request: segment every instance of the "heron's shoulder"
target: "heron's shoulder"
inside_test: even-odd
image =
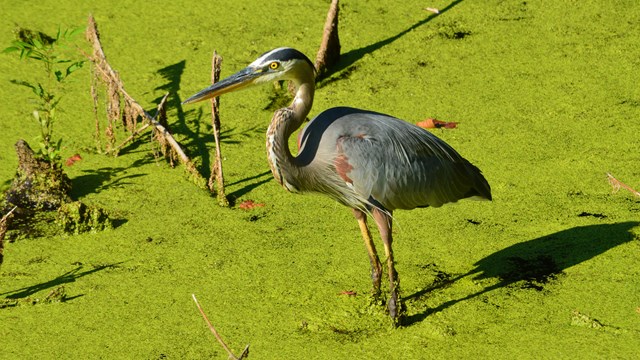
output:
[[[368,110],[349,107],[336,107],[325,110],[313,119],[313,127],[320,128],[332,128],[338,131],[354,132],[360,134],[365,134],[370,136],[386,138],[392,140],[396,137],[400,137],[404,139],[408,137],[413,137],[418,139],[429,138],[436,138],[431,133],[411,123],[390,115]]]
[[[334,120],[344,118],[351,120],[360,119],[366,119],[370,120],[387,118],[385,119],[393,119],[397,120],[395,117],[385,114],[373,111],[343,106],[333,107],[323,111],[315,117],[323,120],[328,119]]]
[[[414,125],[389,115],[373,111],[341,106],[342,107],[334,107],[326,110],[317,115],[312,121],[314,127],[318,128],[349,129],[360,132],[364,131],[371,132],[378,132],[382,128],[390,126],[398,130],[405,127]]]

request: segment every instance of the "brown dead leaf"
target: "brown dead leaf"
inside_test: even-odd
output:
[[[354,291],[349,290],[345,290],[338,293],[338,295],[355,296],[358,294]]]
[[[83,159],[82,158],[79,154],[74,154],[74,155],[70,157],[65,161],[65,165],[67,166],[71,166],[75,164],[77,162]]]
[[[266,205],[263,203],[256,203],[252,200],[246,200],[244,201],[238,205],[239,208],[245,210],[249,210],[253,209],[257,207],[263,207]]]
[[[424,120],[417,123],[415,124],[418,126],[425,129],[444,128],[448,129],[452,129],[457,127],[458,122],[446,122],[431,118],[428,118]]]

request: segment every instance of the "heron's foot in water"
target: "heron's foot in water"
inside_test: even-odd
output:
[[[387,307],[389,315],[393,322],[394,326],[398,326],[401,324],[402,320],[406,313],[406,306],[399,297],[398,292],[399,292],[396,286],[391,289],[391,293],[387,303]]]

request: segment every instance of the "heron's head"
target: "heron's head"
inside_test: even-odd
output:
[[[311,60],[298,50],[291,48],[282,47],[267,52],[263,54],[257,59],[242,70],[193,95],[184,101],[184,104],[197,102],[255,85],[267,82],[271,82],[279,80],[292,80],[299,83],[307,81],[313,81],[315,68]]]

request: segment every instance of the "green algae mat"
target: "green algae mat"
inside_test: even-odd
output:
[[[356,222],[348,209],[322,196],[288,194],[271,177],[265,156],[264,135],[278,96],[270,86],[230,94],[221,99],[223,167],[232,208],[223,208],[179,166],[173,167],[153,154],[158,150],[147,132],[114,157],[96,152],[95,121],[89,65],[76,72],[66,85],[54,132],[62,141],[62,158],[82,157],[65,170],[73,183],[72,198],[109,211],[114,228],[74,235],[55,232],[56,224],[43,221],[8,235],[0,272],[0,359],[174,359],[227,358],[200,315],[190,295],[195,294],[212,323],[237,355],[250,343],[250,359],[618,358],[635,359],[640,349],[640,198],[609,183],[607,173],[637,190],[640,186],[640,4],[636,1],[595,1],[436,0],[430,3],[411,1],[385,5],[367,1],[342,1],[340,9],[341,62],[318,87],[312,116],[331,106],[344,105],[384,112],[414,123],[429,118],[458,122],[457,128],[431,130],[481,169],[492,186],[494,202],[463,201],[449,206],[395,212],[395,253],[406,311],[404,326],[394,329],[382,306],[370,299],[369,261]],[[241,69],[265,51],[281,46],[293,46],[313,58],[320,42],[329,1],[100,2],[41,1],[4,4],[0,32],[0,48],[11,46],[16,26],[52,34],[59,29],[85,25],[90,13],[97,20],[106,56],[132,96],[150,112],[170,90],[167,113],[172,132],[204,176],[208,176],[213,144],[209,105],[180,106],[180,102],[209,83],[212,50],[223,56],[223,77]],[[11,83],[40,71],[35,63],[20,61],[14,53],[0,55],[0,191],[8,189],[18,164],[14,145],[20,138],[36,144],[40,128],[30,115],[34,105],[29,90]],[[75,44],[85,52],[89,48],[80,35]],[[425,7],[441,9],[437,17]]]

